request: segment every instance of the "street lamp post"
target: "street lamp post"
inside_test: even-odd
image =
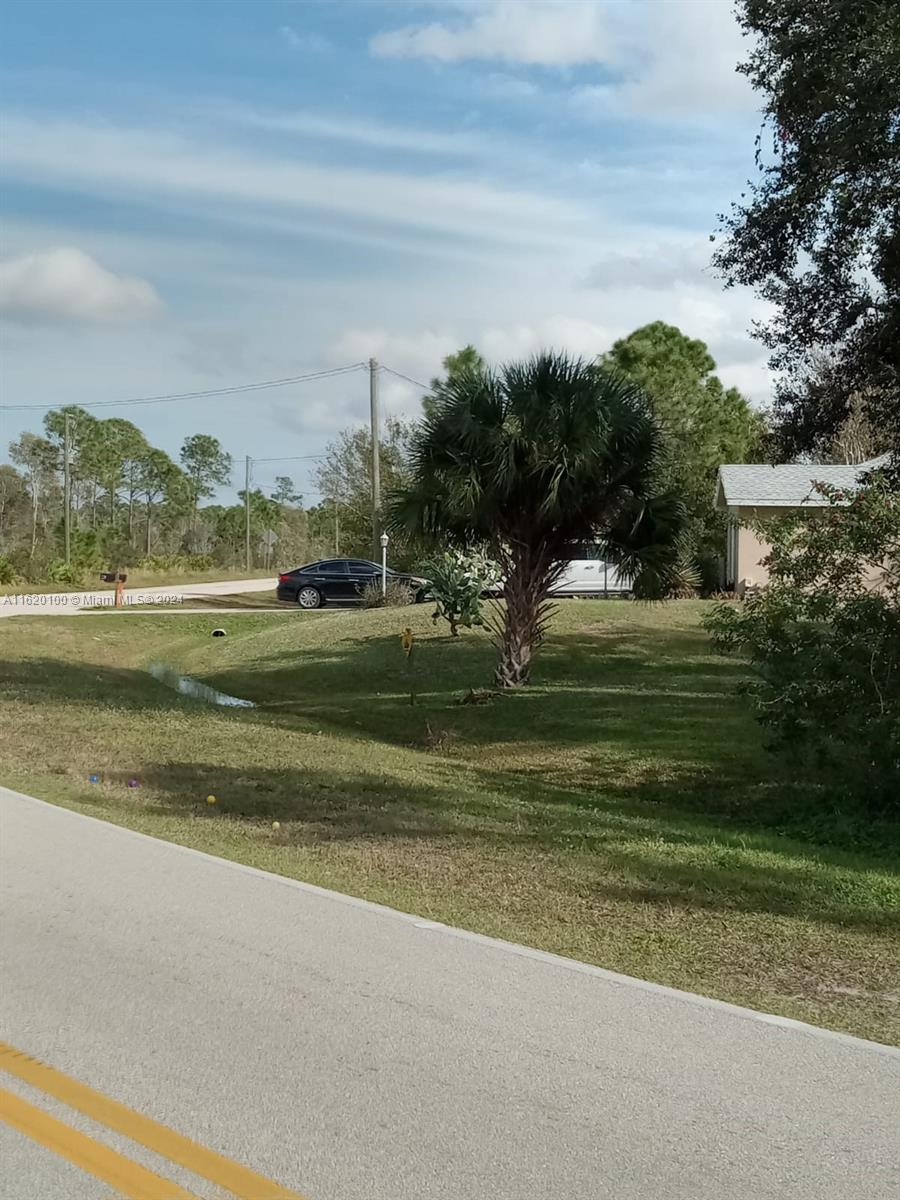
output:
[[[387,549],[389,542],[389,538],[386,532],[382,532],[380,540],[382,551],[382,595],[386,597],[387,569],[386,557],[387,555]]]

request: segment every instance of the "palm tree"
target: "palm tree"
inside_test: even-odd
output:
[[[486,545],[503,572],[503,601],[495,613],[494,626],[499,654],[495,680],[504,689],[528,682],[533,653],[543,637],[550,610],[550,589],[564,571],[572,543],[595,537],[632,583],[636,596],[661,599],[667,592],[679,558],[683,511],[680,501],[660,490],[662,434],[643,392],[632,383],[565,354],[544,353],[526,362],[509,364],[496,372],[473,369],[449,380],[439,402],[420,425],[412,445],[412,483],[391,497],[391,523],[434,541]]]

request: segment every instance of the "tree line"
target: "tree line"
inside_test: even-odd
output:
[[[244,567],[245,543],[244,491],[238,491],[239,504],[212,504],[211,497],[232,480],[233,460],[211,433],[186,437],[176,460],[150,443],[136,424],[121,418],[102,419],[75,405],[46,413],[42,435],[23,432],[8,448],[13,465],[0,466],[0,548],[5,574],[33,581],[80,579],[96,568],[158,567],[162,572],[184,559],[195,567]],[[666,485],[680,496],[686,512],[681,590],[709,593],[720,587],[726,524],[713,505],[715,473],[721,463],[771,459],[773,435],[767,416],[737,390],[723,385],[706,344],[659,320],[620,339],[591,363],[591,371],[626,378],[641,388],[663,433],[662,468]],[[327,447],[314,476],[319,500],[306,508],[290,477],[280,475],[268,493],[251,489],[251,566],[272,569],[335,554],[372,557],[371,433],[365,426],[342,430]],[[387,418],[381,435],[380,466],[383,493],[388,497],[409,484],[413,467],[413,448],[421,421]],[[489,370],[477,348],[468,345],[443,361],[444,371],[422,400],[422,422],[432,419],[462,378]],[[864,415],[854,410],[820,451],[828,459],[851,462],[876,453],[881,445]],[[389,554],[394,567],[415,567],[428,547],[408,530],[394,530]],[[64,460],[67,422],[69,427],[72,532],[69,570],[63,562]]]
[[[41,435],[25,431],[8,446],[11,463],[0,466],[0,583],[22,581],[82,584],[95,570],[140,567],[161,572],[244,565],[245,527],[245,492],[238,492],[239,504],[209,504],[217,489],[231,483],[233,461],[216,437],[202,433],[185,437],[176,460],[150,442],[136,424],[121,418],[100,419],[76,405],[47,412]],[[315,541],[315,531],[289,476],[279,476],[269,496],[257,487],[250,492],[253,566],[270,566],[271,545],[262,535],[271,531],[286,550],[302,557]],[[69,562],[65,558],[65,491],[67,439],[68,443],[70,535]]]

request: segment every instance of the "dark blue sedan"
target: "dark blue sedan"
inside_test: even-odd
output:
[[[316,562],[279,575],[276,595],[279,600],[294,603],[305,609],[316,609],[327,603],[354,604],[362,602],[365,588],[369,585],[381,586],[382,566],[371,561],[337,558]],[[425,599],[427,581],[406,573],[396,572],[388,569],[387,579],[409,587],[412,601],[419,602]]]

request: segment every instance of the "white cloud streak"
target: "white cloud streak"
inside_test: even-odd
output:
[[[322,221],[345,227],[349,219],[367,225],[502,243],[557,248],[590,231],[589,213],[573,201],[442,173],[428,174],[323,165],[206,144],[185,135],[65,121],[39,121],[17,116],[6,116],[0,156],[5,176],[66,190],[74,187],[94,195],[125,194],[176,198],[215,215],[257,204],[271,215],[294,213],[314,214]]]
[[[290,112],[276,112],[225,105],[216,110],[223,117],[240,126],[331,142],[339,142],[377,149],[404,151],[419,154],[451,157],[482,158],[496,152],[496,144],[474,133],[449,133],[410,126],[395,126],[360,118],[337,116],[300,111]]]

